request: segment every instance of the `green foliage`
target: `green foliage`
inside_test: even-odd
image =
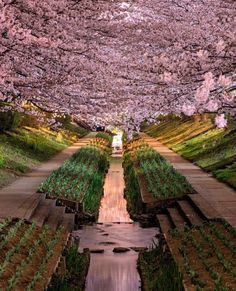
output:
[[[127,149],[124,155],[124,159],[123,163],[125,182],[125,197],[126,195],[128,209],[131,214],[137,214],[143,212],[143,206],[141,196],[141,189],[143,181],[140,175],[144,176],[147,183],[148,190],[156,200],[160,200],[171,199],[184,196],[185,194],[194,193],[195,191],[185,178],[170,165],[160,154],[145,143],[139,139],[128,144]]]
[[[144,147],[139,148],[136,152],[139,164],[143,172],[148,183],[149,190],[153,195],[157,199],[180,197],[186,194],[195,192],[191,185],[187,182],[186,178],[179,173],[156,151],[149,147],[144,146]]]
[[[77,134],[79,134],[80,137],[85,135],[88,134],[88,130],[74,123],[73,123],[69,122],[71,123],[67,123],[61,127],[71,132],[73,132]]]
[[[85,280],[89,264],[89,254],[79,254],[77,248],[77,246],[73,246],[70,248],[65,250],[63,254],[65,256],[66,260],[66,274],[63,276],[56,274],[54,274],[51,281],[49,287],[48,285],[47,291],[66,291],[70,290],[79,291],[85,290],[84,289]]]
[[[204,117],[200,118],[197,122],[194,118],[180,119],[163,120],[157,125],[153,125],[144,130],[151,136],[157,138],[161,142],[167,145],[172,148],[172,147],[184,142],[201,134],[202,134],[215,127],[211,120],[212,119],[204,119]]]
[[[204,223],[203,225],[197,226],[183,230],[176,230],[171,233],[169,239],[172,244],[172,249],[178,244],[178,250],[184,261],[183,268],[190,278],[192,283],[197,287],[197,290],[209,290],[210,286],[214,285],[214,290],[233,290],[232,287],[235,286],[236,280],[236,274],[235,265],[231,259],[236,255],[235,234],[235,229],[224,221],[221,220],[217,221],[212,221]]]
[[[158,125],[153,125],[147,128],[146,127],[146,132],[161,142],[165,144],[179,154],[189,159],[204,169],[212,172],[220,180],[227,183],[236,189],[236,169],[235,165],[236,155],[236,127],[235,120],[231,119],[229,121],[228,129],[218,129],[213,126],[210,116],[204,120],[196,121],[192,119],[188,120],[183,120],[174,121],[164,120]]]
[[[7,131],[14,130],[20,125],[21,121],[21,117],[20,113],[19,113],[15,111],[10,111],[10,110],[6,112],[0,112],[0,131],[9,130]]]
[[[140,212],[141,212],[142,208],[140,189],[136,172],[135,173],[133,162],[132,162],[130,154],[125,154],[124,157],[123,166],[124,170],[125,186],[125,198],[126,196],[128,210],[130,214],[136,214]]]
[[[99,206],[102,193],[104,176],[108,166],[108,157],[106,153],[100,149],[92,146],[86,146],[78,150],[72,157],[65,161],[61,167],[50,175],[41,185],[39,189],[40,192],[44,192],[54,196],[64,197],[79,202],[84,202],[85,210],[91,213],[97,213]]]
[[[62,124],[61,128],[62,128],[71,132],[73,132],[79,134],[81,136],[83,136],[87,134],[88,132],[88,130],[80,126],[73,122],[72,121],[72,117],[69,115],[61,115],[63,116],[58,116],[56,117],[56,121]]]
[[[221,169],[214,171],[215,176],[221,181],[226,182],[231,186],[235,188],[236,190],[236,165],[234,162],[233,164],[223,169]]]
[[[0,246],[1,252],[0,279],[6,283],[4,290],[10,291],[11,290],[22,289],[23,287],[16,286],[23,278],[24,284],[28,284],[28,286],[24,286],[24,290],[33,290],[36,283],[41,277],[49,260],[54,253],[55,246],[60,241],[62,234],[62,228],[60,228],[54,233],[49,231],[48,226],[44,226],[43,228],[38,228],[35,223],[29,223],[24,220],[14,219],[5,219],[0,224]],[[39,257],[39,264],[34,267],[32,276],[24,277],[25,268],[32,262],[34,256],[38,256],[39,247],[44,250],[43,256]],[[20,257],[20,260],[16,259]]]
[[[19,129],[16,131],[11,133],[5,134],[0,134],[0,168],[13,171],[17,174],[17,173],[21,172],[25,172],[38,163],[46,159],[65,148],[65,147],[71,143],[69,140],[63,139],[60,141],[56,141],[56,136],[49,133],[44,133],[37,130],[33,130]]]
[[[182,276],[180,272],[179,267],[173,259],[169,251],[168,250],[166,245],[160,244],[159,246],[155,246],[151,251],[140,253],[138,261],[138,265],[140,270],[143,281],[143,291],[161,291],[165,290],[172,291],[183,291],[184,289],[182,281]]]
[[[55,234],[52,239],[46,242],[46,251],[44,255],[41,260],[40,264],[39,264],[37,272],[36,271],[31,281],[27,286],[26,289],[28,291],[34,290],[36,285],[37,281],[39,281],[43,274],[45,268],[49,260],[53,255],[54,251],[54,248],[58,242],[60,238],[63,228],[58,228]]]
[[[104,139],[109,142],[110,146],[111,144],[113,139],[112,135],[106,132],[100,132],[95,135],[97,136],[95,137]]]

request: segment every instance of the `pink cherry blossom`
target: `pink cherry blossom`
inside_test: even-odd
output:
[[[140,123],[144,120],[151,120],[161,113],[191,114],[212,111],[227,114],[236,115],[235,98],[223,98],[236,81],[235,68],[235,50],[236,1],[207,0],[201,1],[138,0],[132,1],[116,0],[101,1],[44,0],[39,1],[27,0],[16,1],[0,0],[0,97],[2,101],[11,102],[16,110],[21,110],[22,103],[27,101],[44,110],[71,114],[79,119],[84,120],[93,126],[98,123],[119,125],[128,130],[139,130]]]
[[[195,113],[196,109],[193,105],[188,105],[184,104],[182,108],[182,112],[186,115],[189,116],[193,115]]]
[[[219,108],[218,103],[214,100],[210,100],[206,105],[206,109],[210,112],[217,112],[218,108]]]
[[[215,118],[215,123],[218,128],[223,128],[227,126],[227,119],[225,119],[225,115],[224,114],[220,114],[221,115],[217,115]]]

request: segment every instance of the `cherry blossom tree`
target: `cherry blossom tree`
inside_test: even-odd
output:
[[[0,110],[7,110],[11,104],[17,110],[22,110],[22,102],[31,102],[35,106],[49,112],[60,112],[73,115],[92,124],[111,124],[123,126],[128,130],[139,130],[140,123],[144,120],[152,121],[154,117],[160,113],[171,113],[191,115],[195,113],[214,112],[218,114],[217,124],[225,124],[225,114],[236,115],[236,76],[235,72],[236,58],[236,2],[232,0],[136,0],[130,1],[102,0],[43,0],[39,1],[27,0],[0,0],[0,100],[8,103],[7,107],[1,106]]]

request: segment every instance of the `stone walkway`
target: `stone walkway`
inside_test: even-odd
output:
[[[39,185],[43,181],[49,176],[52,171],[56,169],[67,159],[74,153],[83,145],[88,143],[91,137],[92,137],[97,133],[91,133],[86,136],[82,138],[76,143],[69,147],[64,150],[39,166],[30,172],[19,178],[11,184],[5,187],[0,190],[0,218],[4,218],[9,216],[14,217],[22,217],[22,210],[27,211],[24,207],[30,207],[26,201],[35,197],[38,199],[40,194],[35,194]]]
[[[156,150],[163,156],[172,164],[174,168],[184,175],[198,193],[204,197],[219,214],[219,215],[229,222],[233,227],[236,227],[236,192],[225,184],[220,182],[214,178],[211,174],[204,171],[200,168],[177,154],[171,150],[166,146],[157,141],[153,138],[143,133],[142,132],[141,136],[146,142]]]

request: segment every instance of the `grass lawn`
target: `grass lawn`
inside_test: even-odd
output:
[[[58,132],[45,128],[35,129],[37,128],[24,127],[11,132],[0,133],[0,188],[8,184],[18,176],[28,171],[43,161],[48,159],[55,154],[59,152],[77,140],[79,136],[76,133],[62,130]]]

